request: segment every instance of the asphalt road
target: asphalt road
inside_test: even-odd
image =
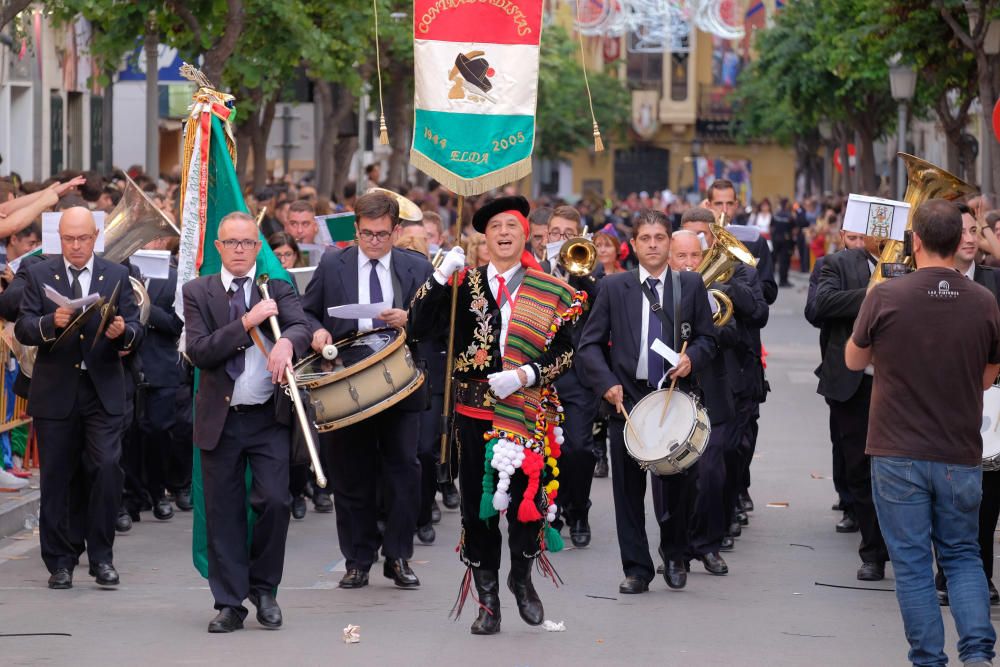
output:
[[[335,588],[344,567],[336,544],[334,516],[313,514],[290,527],[284,578],[279,595],[286,626],[278,632],[262,630],[250,616],[244,631],[224,636],[206,634],[206,624],[214,614],[209,589],[190,564],[191,521],[189,513],[160,524],[149,515],[116,542],[116,561],[123,583],[115,590],[100,590],[80,566],[72,591],[49,591],[35,535],[26,532],[0,543],[0,665],[161,665],[242,664],[269,665],[722,665],[769,666],[790,665],[873,666],[906,664],[906,646],[895,597],[891,566],[884,581],[868,585],[855,579],[858,536],[835,534],[826,405],[816,394],[812,371],[818,363],[817,335],[801,317],[806,282],[796,275],[796,287],[782,290],[765,333],[772,393],[762,409],[761,436],[752,471],[756,510],[728,560],[730,575],[714,578],[695,563],[686,590],[672,591],[658,578],[647,595],[621,596],[617,589],[621,576],[608,479],[594,481],[591,547],[557,553],[552,560],[566,584],[557,589],[535,577],[549,620],[565,622],[565,632],[548,632],[521,623],[509,592],[502,590],[503,625],[498,637],[472,637],[470,606],[458,623],[447,619],[464,571],[454,551],[458,536],[458,514],[446,511],[434,546],[417,545],[413,565],[423,585],[419,591],[395,590],[374,566],[370,587],[349,592]],[[345,645],[341,634],[348,623],[360,626],[361,643]],[[950,654],[955,656],[953,623],[945,611]]]

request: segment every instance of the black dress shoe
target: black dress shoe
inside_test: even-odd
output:
[[[339,588],[350,589],[354,589],[363,587],[368,585],[369,581],[369,577],[368,572],[355,568],[347,569],[347,571],[338,584]]]
[[[501,613],[499,599],[499,572],[472,567],[473,579],[478,595],[480,605],[478,615],[470,629],[471,633],[475,635],[488,635],[497,634],[500,630]]]
[[[191,496],[190,488],[185,488],[177,491],[174,495],[174,502],[178,509],[185,512],[191,511],[193,507]]]
[[[334,508],[330,494],[317,490],[313,496],[314,511],[318,513],[332,513]]]
[[[174,514],[172,506],[169,500],[165,498],[160,498],[154,505],[152,509],[155,519],[163,521],[168,520],[172,518]]]
[[[739,494],[739,498],[740,504],[744,512],[754,512],[754,504],[752,499],[747,492],[742,492],[744,493]]]
[[[307,504],[304,496],[301,495],[293,497],[291,508],[291,515],[293,519],[301,520],[305,518],[307,511]]]
[[[268,629],[277,629],[281,627],[283,620],[281,610],[274,596],[269,593],[251,593],[249,597],[250,602],[257,608],[256,619],[260,625]]]
[[[988,580],[989,598],[991,606],[995,606],[1000,605],[1000,594],[994,585],[993,582]]]
[[[720,545],[720,551],[725,552],[730,552],[734,551],[735,545],[735,539],[731,536],[727,535],[722,538]]]
[[[244,629],[243,620],[238,612],[233,608],[228,607],[220,610],[216,616],[208,625],[208,633],[229,633],[237,630]]]
[[[125,509],[120,510],[115,523],[115,530],[119,533],[124,533],[131,530],[133,522],[129,514]]]
[[[619,590],[620,594],[639,594],[648,591],[649,587],[648,582],[637,576],[633,575],[629,575],[620,583]]]
[[[453,510],[458,508],[460,501],[459,494],[454,482],[449,482],[441,487],[443,505],[447,508]]]
[[[860,528],[858,523],[854,517],[848,513],[844,513],[842,519],[836,524],[835,528],[837,533],[851,533],[858,532]]]
[[[48,586],[50,589],[59,590],[68,589],[72,588],[72,570],[65,568],[57,568],[50,576],[48,580]]]
[[[575,518],[570,526],[570,536],[573,546],[579,548],[587,547],[591,541],[591,530],[588,522],[586,518]]]
[[[721,576],[728,574],[728,567],[724,559],[717,553],[709,553],[701,556],[700,557],[706,571],[713,575]]]
[[[113,565],[109,562],[92,564],[89,567],[89,575],[94,576],[97,584],[104,586],[117,586],[120,580],[117,572]]]
[[[949,606],[949,598],[947,590],[936,588],[936,593],[938,602],[940,606]]]
[[[664,578],[668,586],[673,589],[681,589],[685,587],[687,578],[687,574],[685,564],[681,561],[670,560],[667,564]]]
[[[436,525],[436,524],[440,523],[442,517],[441,510],[436,500],[433,500],[431,507],[431,523]]]
[[[593,476],[595,478],[607,478],[609,474],[609,467],[607,458],[601,457],[596,460]]]
[[[419,580],[405,559],[397,559],[387,558],[384,565],[383,572],[385,577],[394,581],[395,585],[399,588],[406,589],[414,589],[420,586]]]
[[[531,581],[531,572],[532,560],[520,558],[512,561],[507,583],[515,598],[520,616],[525,623],[534,626],[540,625],[544,620],[544,612],[542,603]]]
[[[749,518],[746,512],[741,510],[736,513],[736,519],[740,526],[748,526],[749,522]]]
[[[436,538],[436,533],[432,524],[428,524],[424,526],[418,526],[416,533],[418,539],[422,544],[427,545],[433,544]]]
[[[742,533],[742,528],[738,521],[733,521],[735,522],[731,523],[726,533],[731,537],[740,537]]]
[[[841,500],[836,501],[831,507],[831,511],[846,511],[846,507]]]
[[[857,573],[857,579],[861,581],[880,581],[884,579],[884,571],[885,567],[884,563],[874,562],[863,562]]]

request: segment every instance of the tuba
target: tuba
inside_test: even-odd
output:
[[[706,288],[716,282],[726,283],[732,276],[736,266],[741,262],[755,268],[757,260],[749,250],[737,239],[720,225],[712,224],[711,230],[715,238],[715,244],[707,252],[697,270],[701,275]],[[728,323],[733,314],[733,305],[731,299],[719,289],[709,289],[710,296],[715,299],[719,307],[713,314],[713,321],[716,327],[721,327]]]
[[[179,230],[166,216],[145,194],[126,173],[126,185],[119,203],[106,218],[104,234],[105,238],[105,247],[102,257],[111,262],[120,263],[150,242],[159,238],[179,236]],[[148,321],[150,310],[150,298],[142,281],[129,277],[140,312],[140,323],[145,326]]]
[[[912,229],[913,213],[920,204],[932,198],[940,198],[954,200],[977,192],[976,188],[943,169],[910,154],[900,152],[896,155],[904,162],[907,173],[907,186],[903,200],[910,205],[910,213],[906,226],[907,231]],[[885,280],[882,274],[882,267],[886,264],[903,264],[912,267],[913,262],[912,258],[904,257],[904,241],[888,240],[884,245],[877,264],[870,278],[869,289]]]

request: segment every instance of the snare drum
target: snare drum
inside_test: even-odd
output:
[[[669,390],[661,389],[651,393],[639,401],[629,414],[624,433],[627,452],[637,461],[641,468],[662,476],[680,473],[693,465],[703,453],[708,443],[711,427],[707,412],[696,398],[680,390],[675,390],[665,417],[661,423],[664,405]]]
[[[424,382],[424,373],[417,368],[405,343],[405,331],[399,328],[383,328],[357,334],[337,342],[338,355],[332,362],[315,353],[295,365],[295,376],[299,386],[305,389],[315,410],[317,431],[328,432],[353,424],[383,411],[401,401],[416,391]]]
[[[982,467],[983,471],[993,471],[1000,470],[1000,387],[994,385],[985,391],[983,405],[983,418],[981,428],[981,434],[983,445]]]

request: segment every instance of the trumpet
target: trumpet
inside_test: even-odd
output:
[[[292,399],[295,410],[305,441],[313,470],[316,476],[317,484],[322,488],[327,487],[327,479],[324,473],[316,445],[312,436],[312,429],[303,405],[294,373],[291,368],[285,368],[285,374],[288,385],[288,391]],[[268,274],[261,274],[257,279],[256,283],[264,299],[270,299],[268,286],[269,278]],[[268,318],[275,342],[282,336],[276,315]],[[324,349],[324,357],[328,351]]]
[[[589,275],[596,265],[597,259],[596,246],[591,240],[582,235],[568,239],[561,247],[558,258],[559,263],[564,267],[569,274],[579,277]]]

